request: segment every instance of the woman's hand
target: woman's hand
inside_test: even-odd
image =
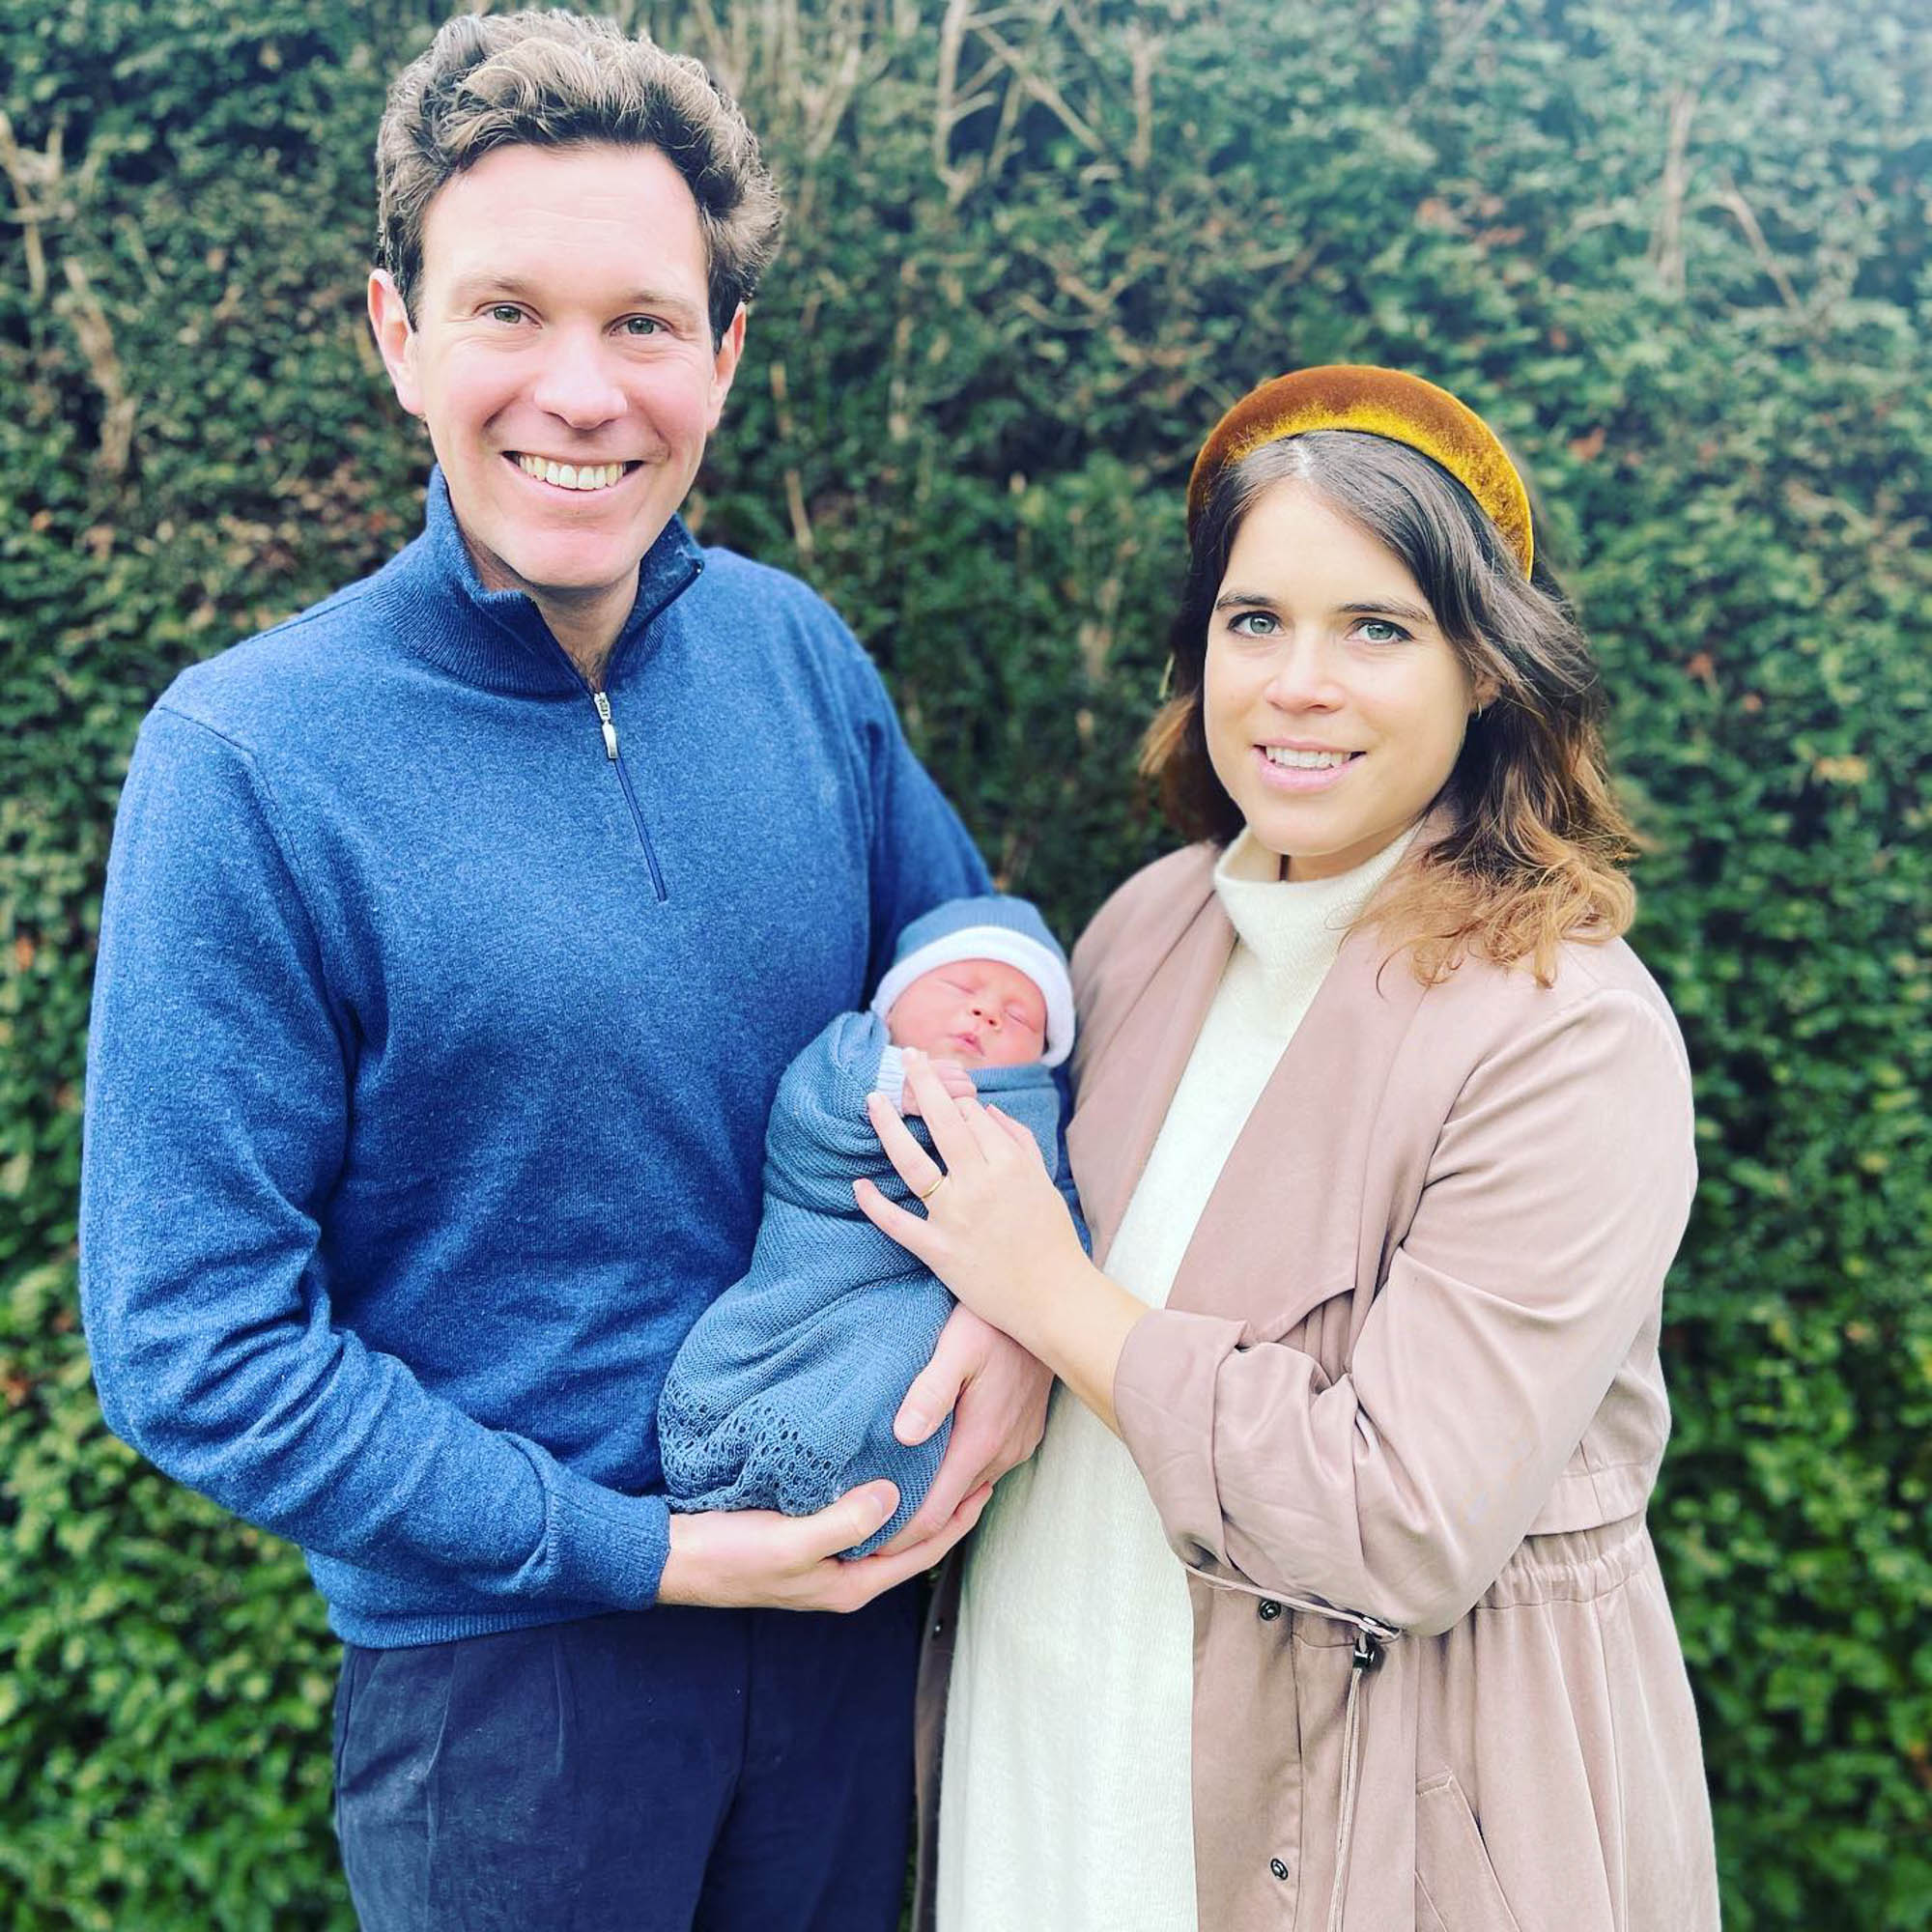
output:
[[[659,1604],[851,1612],[889,1589],[933,1567],[976,1524],[991,1491],[988,1483],[974,1489],[937,1530],[910,1543],[902,1531],[890,1550],[845,1561],[838,1555],[877,1531],[898,1505],[895,1486],[884,1479],[861,1486],[812,1516],[793,1518],[770,1511],[724,1511],[669,1517],[670,1548],[660,1581]]]
[[[868,1179],[855,1182],[855,1198],[867,1218],[927,1266],[966,1307],[1023,1343],[1027,1304],[1037,1298],[1036,1284],[1054,1270],[1086,1261],[1071,1219],[1030,1132],[1000,1111],[970,1096],[952,1096],[926,1056],[910,1048],[903,1055],[908,1112],[916,1101],[940,1160],[925,1151],[894,1110],[878,1095],[868,1101],[869,1117],[894,1168],[925,1207],[924,1218],[892,1204]]]
[[[996,1108],[948,1095],[923,1056],[909,1050],[905,1056],[906,1087],[917,1097],[939,1158],[927,1153],[882,1097],[868,1102],[871,1122],[897,1174],[923,1203],[924,1216],[891,1203],[869,1180],[855,1182],[855,1199],[869,1220],[926,1265],[964,1305],[1042,1360],[1108,1427],[1116,1427],[1111,1391],[1122,1347],[1148,1308],[1093,1266],[1031,1134]]]

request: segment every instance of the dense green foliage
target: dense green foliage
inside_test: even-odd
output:
[[[1698,1068],[1705,1183],[1668,1309],[1678,1436],[1655,1520],[1704,1715],[1731,1926],[1932,1927],[1932,1302],[1929,1298],[1932,700],[1932,35],[1918,1],[1395,0],[1364,10],[1326,0],[777,0],[730,10],[696,0],[636,16],[718,67],[763,128],[794,214],[696,512],[705,530],[811,577],[875,648],[921,746],[1009,884],[1042,898],[1069,933],[1125,869],[1170,838],[1129,783],[1133,740],[1157,689],[1187,460],[1217,411],[1262,374],[1323,358],[1406,364],[1485,408],[1534,468],[1548,548],[1579,595],[1617,694],[1616,747],[1655,838],[1635,941],[1675,1000]],[[429,35],[429,0],[0,0],[0,1926],[144,1928],[347,1925],[327,1814],[330,1644],[294,1554],[169,1486],[104,1433],[91,1396],[72,1287],[83,1046],[96,904],[117,786],[140,714],[177,668],[374,565],[413,527],[423,448],[387,395],[358,316],[372,204],[366,158],[385,75]]]

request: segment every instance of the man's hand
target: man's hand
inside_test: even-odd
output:
[[[912,1445],[927,1439],[951,1412],[953,1430],[931,1488],[919,1511],[879,1554],[895,1556],[923,1546],[967,1500],[1032,1455],[1042,1435],[1052,1373],[1017,1344],[961,1306],[950,1317],[927,1366],[913,1382],[894,1423],[898,1440]]]
[[[851,1612],[895,1585],[933,1567],[976,1523],[990,1492],[990,1484],[977,1485],[930,1529],[921,1527],[925,1510],[895,1539],[890,1548],[860,1559],[840,1560],[839,1553],[873,1534],[898,1505],[895,1485],[882,1480],[863,1485],[813,1516],[793,1518],[770,1511],[724,1511],[669,1517],[670,1546],[658,1591],[659,1604]]]

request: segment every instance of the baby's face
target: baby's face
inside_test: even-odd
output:
[[[894,1045],[914,1047],[933,1057],[955,1060],[968,1067],[1016,1065],[1038,1060],[1045,1047],[1045,999],[1032,980],[1014,967],[993,960],[970,959],[937,966],[912,980],[889,1010],[887,1027]]]

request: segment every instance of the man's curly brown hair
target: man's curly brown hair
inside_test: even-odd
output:
[[[614,22],[557,10],[455,17],[444,24],[427,50],[399,74],[390,91],[376,146],[379,209],[376,258],[394,279],[412,319],[422,271],[424,224],[429,204],[447,182],[496,149],[515,144],[565,148],[603,144],[657,149],[676,167],[694,195],[707,252],[708,311],[714,339],[722,339],[740,304],[750,299],[776,251],[782,212],[756,140],[736,104],[696,60],[669,54],[646,38],[627,36]]]

